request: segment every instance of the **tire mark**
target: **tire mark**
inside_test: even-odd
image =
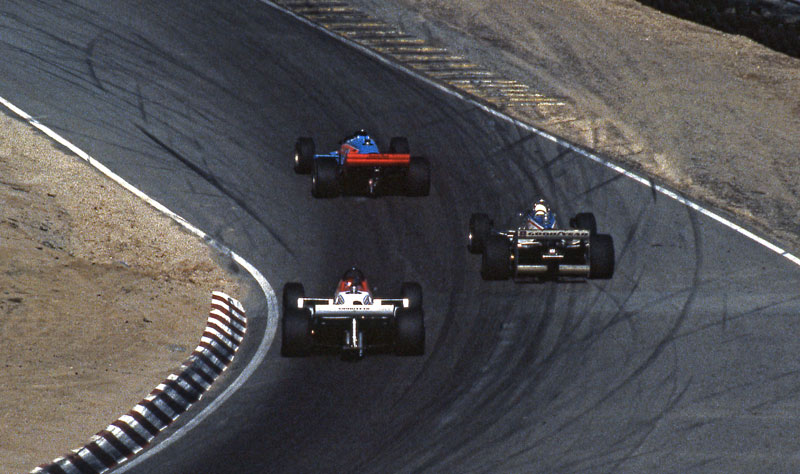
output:
[[[681,310],[667,334],[656,345],[647,358],[619,383],[608,391],[590,406],[572,417],[557,427],[552,433],[540,438],[529,446],[507,453],[506,459],[509,463],[526,455],[536,447],[542,444],[549,437],[564,431],[595,410],[612,398],[624,388],[636,380],[659,359],[661,355],[672,342],[673,337],[683,325],[696,298],[698,290],[696,285],[699,281],[700,270],[703,266],[702,237],[699,228],[698,218],[692,210],[686,209],[693,233],[695,253],[695,265],[692,277],[692,285]]]
[[[137,124],[136,127],[147,137],[153,142],[188,168],[202,178],[213,187],[232,200],[252,218],[261,225],[280,246],[292,257],[297,257],[291,248],[276,231],[272,229],[250,205],[247,201],[231,192],[212,174],[196,165],[143,127]]]

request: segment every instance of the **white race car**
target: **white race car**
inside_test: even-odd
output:
[[[281,355],[286,356],[302,356],[310,354],[315,348],[339,349],[361,358],[370,348],[391,350],[400,355],[424,355],[425,332],[422,305],[422,291],[419,284],[409,282],[401,284],[401,298],[374,298],[369,286],[361,271],[354,267],[344,274],[338,285],[333,298],[306,298],[302,283],[286,283],[283,293],[282,336]]]

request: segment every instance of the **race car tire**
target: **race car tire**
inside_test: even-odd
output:
[[[508,279],[511,275],[511,270],[509,264],[509,257],[510,257],[508,240],[504,237],[500,235],[490,235],[486,241],[482,260],[481,271],[481,275],[484,280],[503,280]]]
[[[310,331],[310,316],[307,310],[298,307],[297,303],[298,299],[304,297],[304,289],[301,283],[287,283],[284,287],[283,296],[281,355],[288,357],[297,357],[307,355],[310,351],[312,345],[312,341]]]
[[[423,312],[419,309],[401,309],[397,311],[396,322],[396,331],[394,348],[397,355],[415,356],[424,354],[425,350],[425,332]]]
[[[406,137],[392,137],[390,140],[389,152],[393,154],[410,154],[410,148]]]
[[[411,157],[407,174],[407,194],[410,196],[428,196],[430,187],[430,165],[427,159],[423,157]]]
[[[283,291],[283,295],[282,302],[284,310],[289,309],[300,310],[297,303],[299,299],[305,297],[304,286],[300,283],[290,282],[285,284]]]
[[[486,214],[480,213],[473,213],[470,218],[468,242],[468,250],[474,254],[482,253],[484,251],[486,240],[489,237],[493,224],[492,220]]]
[[[338,164],[334,158],[319,158],[314,160],[314,165],[312,177],[312,195],[317,198],[336,197],[339,193]]]
[[[409,300],[409,305],[407,309],[417,310],[421,310],[422,306],[422,286],[415,282],[404,282],[401,287],[401,298]]]
[[[308,174],[312,172],[315,152],[315,145],[313,139],[309,137],[301,137],[297,139],[295,146],[294,171],[298,174]]]
[[[595,279],[610,279],[614,273],[615,259],[615,255],[612,236],[605,234],[599,234],[590,237],[590,278]]]
[[[597,231],[597,226],[595,217],[592,213],[586,212],[584,213],[578,213],[570,222],[571,226],[576,229],[583,230],[589,230],[591,235],[596,235]]]

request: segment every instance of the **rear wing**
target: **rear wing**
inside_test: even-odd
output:
[[[313,315],[318,317],[337,318],[349,318],[356,314],[364,316],[373,316],[386,317],[394,315],[396,308],[407,308],[410,300],[399,298],[375,299],[371,305],[358,305],[334,304],[334,299],[316,298],[299,298],[297,307],[310,309]]]
[[[553,229],[549,230],[539,229],[518,229],[516,233],[518,239],[547,240],[559,240],[563,239],[574,240],[590,239],[590,232],[587,230],[565,229]]]
[[[298,299],[298,308],[310,307],[314,305],[323,304],[334,305],[334,299],[330,298],[321,298],[305,297]],[[377,298],[373,300],[373,305],[398,305],[407,308],[408,306],[408,299],[400,298]]]
[[[408,166],[410,162],[410,154],[380,153],[364,154],[352,153],[348,153],[345,160],[345,166],[352,166],[356,167],[363,166],[367,167],[372,166]]]

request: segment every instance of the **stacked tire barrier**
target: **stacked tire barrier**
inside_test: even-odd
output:
[[[119,418],[102,431],[93,436],[88,444],[64,456],[57,458],[51,463],[37,467],[31,473],[66,474],[97,474],[102,473],[130,458],[147,446],[158,434],[182,414],[208,390],[213,382],[231,363],[245,335],[246,319],[244,310],[240,302],[221,292],[213,292],[210,312],[205,330],[199,344],[177,373],[172,374],[129,412]]]
[[[640,3],[677,17],[707,26],[728,33],[745,36],[772,49],[794,57],[800,57],[800,2],[780,0],[638,0]]]

